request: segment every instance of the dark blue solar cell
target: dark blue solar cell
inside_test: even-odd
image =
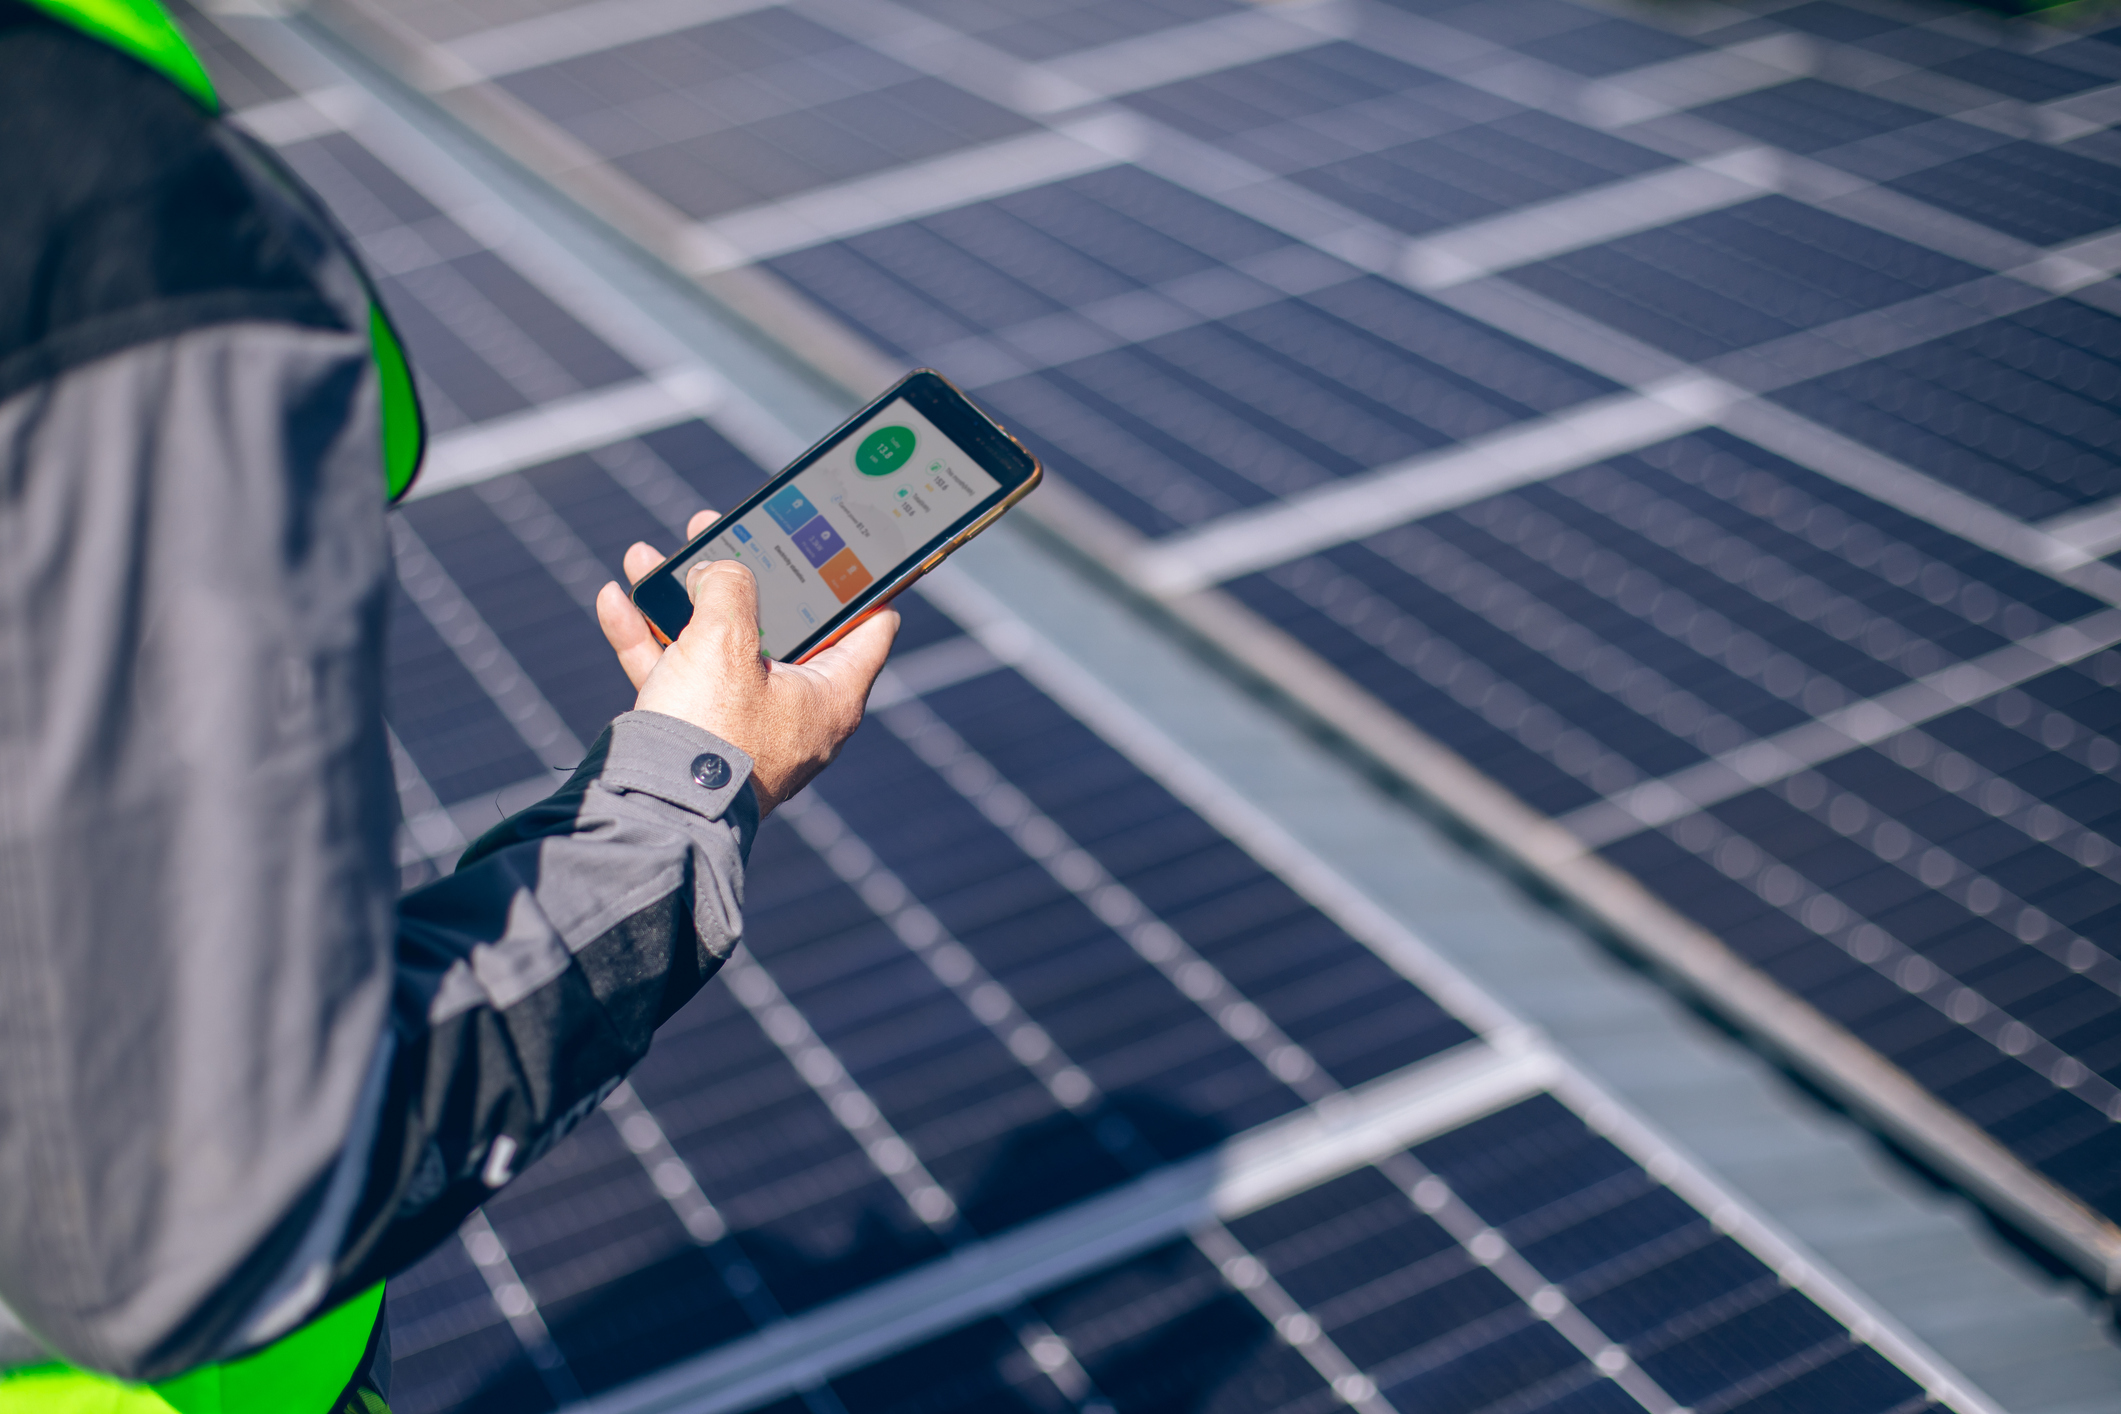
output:
[[[504,646],[521,662],[537,662],[540,689],[583,743],[591,742],[612,717],[631,708],[634,695],[594,620],[474,491],[456,491],[410,503],[403,512]],[[599,567],[601,578],[617,578],[616,563]]]
[[[1559,1202],[1611,1176],[1633,1170],[1636,1166],[1607,1141],[1591,1134],[1580,1118],[1554,1098],[1542,1096],[1466,1125],[1442,1137],[1414,1146],[1415,1157],[1445,1180],[1490,1224],[1505,1225]]]
[[[1867,1345],[1838,1349],[1830,1339],[1813,1349],[1829,1358],[1771,1390],[1727,1407],[1734,1414],[1823,1414],[1826,1410],[1846,1411],[1850,1414],[1929,1414],[1943,1407],[1922,1398],[1921,1387]]]
[[[1191,1243],[1177,1243],[1034,1300],[1032,1305],[1070,1345],[1096,1388],[1120,1414],[1264,1414],[1331,1398],[1324,1381],[1248,1302],[1231,1290]]]
[[[580,109],[621,105],[652,93],[695,91],[700,106],[712,112],[712,84],[779,68],[784,79],[794,79],[808,69],[811,83],[803,97],[813,101],[851,90],[846,81],[820,89],[816,85],[827,75],[844,74],[845,51],[856,48],[846,37],[785,7],[765,7],[721,20],[607,48],[589,47],[587,51],[501,80],[517,96],[537,106],[545,93],[573,89]],[[891,78],[909,77],[911,72],[890,64]],[[829,54],[837,61],[829,65],[817,62]],[[531,85],[537,78],[547,81],[544,90]],[[562,110],[545,110],[552,116],[562,116]]]
[[[1682,735],[1664,706],[1664,694],[1645,673],[1658,669],[1635,653],[1624,667],[1612,650],[1644,649],[1662,657],[1667,647],[1687,656],[1684,667],[1702,662],[1681,644],[1658,635],[1629,640],[1639,627],[1634,618],[1539,563],[1462,529],[1448,516],[1429,526],[1404,528],[1325,556],[1345,577],[1345,585],[1359,585],[1412,621],[1448,638],[1454,648],[1524,694],[1513,730],[1522,736],[1524,713],[1536,706],[1589,733],[1626,764],[1613,768],[1662,775],[1702,760],[1707,744]],[[1756,698],[1752,709],[1771,730],[1801,720],[1796,712]],[[1399,628],[1398,639],[1412,649],[1411,628]],[[1616,776],[1606,790],[1626,784]],[[1292,568],[1288,583],[1301,578]]]
[[[1170,28],[1222,16],[1238,8],[1236,0],[1016,0],[1006,4],[991,0],[913,0],[909,7],[1026,60],[1056,58],[1086,48],[1149,36]]]
[[[486,1208],[488,1220],[509,1249],[512,1269],[539,1303],[544,1321],[578,1383],[586,1390],[603,1390],[632,1378],[641,1368],[661,1365],[747,1332],[756,1324],[723,1282],[709,1254],[685,1231],[612,1126],[593,1118]]]
[[[2005,134],[1954,118],[1934,118],[1816,152],[1815,159],[1880,184],[2007,145],[2012,139]]]
[[[1028,130],[1031,121],[936,78],[921,76],[731,126],[722,126],[650,145],[636,139],[609,157],[611,166],[693,218],[707,219],[824,184],[853,179]],[[568,126],[580,129],[600,114],[574,118]]]
[[[1935,65],[1935,71],[2031,103],[2046,103],[2110,81],[2106,76],[2054,60],[2001,49],[1986,49]]]
[[[832,1379],[829,1389],[848,1414],[1065,1414],[1074,1407],[1024,1354],[1022,1342],[1005,1320],[989,1318]]]
[[[2039,246],[2052,245],[2107,229],[2121,219],[2121,168],[2063,148],[2025,140],[1905,175],[1890,183],[1895,189]]]
[[[1809,154],[1930,121],[1932,114],[1847,87],[1807,77],[1696,108],[1696,115],[1796,153]]]
[[[1685,1235],[1704,1220],[1684,1201],[1633,1167],[1582,1191],[1559,1198],[1544,1209],[1535,1209],[1504,1229],[1522,1254],[1550,1280],[1565,1286],[1603,1270],[1610,1270],[1643,1250],[1695,1239]]]
[[[1677,1315],[1731,1299],[1739,1294],[1780,1288],[1772,1272],[1757,1258],[1729,1238],[1690,1230],[1687,1241],[1671,1243],[1661,1258],[1633,1272],[1619,1267],[1586,1273],[1588,1280],[1567,1287],[1574,1302],[1613,1339],[1628,1345],[1657,1332]]]
[[[723,987],[708,987],[659,1032],[656,1045],[629,1079],[734,1232],[732,1237],[782,1311],[796,1312],[940,1254],[941,1244],[911,1213],[832,1114]]]
[[[453,1297],[490,1306],[484,1283],[459,1246],[447,1242],[412,1275],[393,1282],[390,1303],[393,1345],[392,1409],[400,1414],[530,1414],[555,1408],[555,1403],[512,1331],[497,1320],[479,1326],[461,1322],[445,1336],[438,1320],[421,1321],[409,1308],[418,1301],[400,1296],[399,1291],[430,1275],[430,1268],[445,1266],[452,1274]]]
[[[1771,196],[1517,269],[1510,279],[1685,358],[1701,360],[1965,282],[1982,273],[1971,266],[1780,196]]]
[[[894,740],[874,732],[850,745],[845,761],[861,764],[842,774],[825,796],[1071,1058],[1106,1090],[1140,1110],[1130,1118],[1152,1147],[1170,1158],[1285,1111],[1294,1098],[1203,1012],[1117,938]]]
[[[1615,462],[1644,485],[1860,600],[1899,624],[1970,657],[2037,631],[2050,620],[2070,621],[2094,610],[2096,602],[2077,591],[1729,435],[1712,429],[1651,448]],[[1930,560],[1954,572],[1947,577],[1925,567]]]
[[[286,146],[281,152],[285,160],[323,199],[337,221],[358,240],[403,226],[423,226],[441,216],[438,208],[376,154],[351,135],[336,132]]]
[[[1078,184],[1059,184],[931,218],[922,224],[958,247],[1054,300],[1057,305],[1073,307],[1209,269],[1218,263],[1212,256],[1094,199]],[[1003,321],[987,320],[983,328]]]
[[[2100,1127],[2075,1145],[2049,1158],[2042,1169],[2070,1191],[2080,1194],[2098,1211],[2111,1214],[2121,1210],[2121,1126],[2109,1123]]]
[[[1521,52],[1586,76],[1599,77],[1704,52],[1701,44],[1665,30],[1626,19],[1609,18],[1513,46]]]
[[[1988,47],[1981,40],[1964,31],[1954,31],[1933,25],[1903,24],[1883,31],[1862,41],[1862,47],[1917,67],[1931,67]]]
[[[514,268],[492,252],[479,252],[453,262],[451,268],[498,310],[504,311],[508,321],[524,338],[563,370],[581,389],[600,388],[638,374],[638,369]]]
[[[765,481],[767,472],[720,433],[702,421],[693,420],[641,435],[637,442],[701,496],[706,503],[727,510]],[[604,451],[621,459],[617,475],[626,470],[625,459],[631,456],[625,443]]]
[[[1277,128],[1353,105],[1385,103],[1397,114],[1423,112],[1422,89],[1458,86],[1409,64],[1354,43],[1338,42],[1225,69],[1130,95],[1127,101],[1148,114],[1203,139],[1231,139],[1267,128]],[[1328,140],[1328,149],[1341,146]]]
[[[387,275],[376,277],[379,296],[413,363],[430,431],[444,431],[527,409],[532,401],[450,327],[447,307],[438,312],[428,299],[447,274],[428,270],[405,282]]]
[[[1776,22],[1796,30],[1843,42],[1855,42],[1899,28],[1901,22],[1833,0],[1806,0],[1800,4],[1775,12]]]
[[[1288,245],[1286,236],[1214,200],[1132,166],[1114,166],[1057,185],[1000,199],[997,205],[1035,220],[1048,219],[1051,199],[1079,196],[1092,205],[1080,208],[1081,229],[1068,228],[1091,251],[1148,284],[1215,263],[1232,263]],[[1207,257],[1198,268],[1161,246],[1167,240]],[[1116,214],[1117,220],[1108,219],[1097,208]]]
[[[2060,300],[1786,390],[1776,399],[2015,515],[2037,519],[2121,493],[2121,418],[2112,409],[2121,384],[2114,360],[2121,349],[2121,319],[2071,300]]]
[[[1769,1370],[1803,1358],[1825,1346],[1838,1355],[1852,1344],[1846,1331],[1798,1292],[1745,1287],[1722,1302],[1675,1308],[1665,1324],[1629,1342],[1636,1359],[1677,1401],[1691,1405],[1740,1383],[1731,1377],[1737,1369]],[[1909,1392],[1915,1392],[1911,1380],[1898,1376]]]
[[[843,243],[817,247],[777,258],[771,265],[776,273],[833,311],[882,348],[907,355],[915,348],[941,347],[974,334],[974,327]]]
[[[1476,1326],[1461,1338],[1443,1337],[1430,1349],[1420,1349],[1374,1366],[1381,1392],[1398,1407],[1450,1414],[1471,1414],[1517,1395],[1530,1401],[1540,1393],[1557,1393],[1587,1384],[1597,1376],[1582,1354],[1551,1327],[1519,1305],[1494,1321],[1499,1326],[1505,1319],[1516,1328],[1502,1331]]]
[[[1591,1379],[1579,1385],[1575,1382],[1578,1372],[1571,1369],[1552,1388],[1538,1391],[1538,1403],[1526,1406],[1538,1414],[1636,1414],[1641,1406],[1617,1384],[1606,1379]]]
[[[388,637],[390,657],[385,689],[385,715],[441,802],[450,804],[536,777],[558,762],[544,762],[524,741],[400,587],[392,585]]]
[[[1449,641],[1429,631],[1398,630],[1390,650],[1355,626],[1382,634],[1392,621],[1364,608],[1373,599],[1356,593],[1362,586],[1337,574],[1329,563],[1313,559],[1233,582],[1228,589],[1247,606],[1304,643],[1344,673],[1542,809],[1559,814],[1598,798],[1591,788],[1523,744],[1420,671],[1432,659],[1448,671],[1467,658]],[[1484,689],[1469,681],[1467,693]],[[1409,633],[1403,649],[1396,638]]]
[[[553,1337],[586,1393],[613,1388],[637,1378],[643,1370],[657,1368],[734,1338],[751,1329],[751,1325],[703,1252],[690,1244],[674,1247],[667,1257],[635,1267],[577,1298],[542,1304],[541,1310]]]
[[[1330,163],[1293,174],[1301,185],[1385,224],[1413,235],[1477,220],[1520,206],[1550,199],[1667,165],[1668,158],[1613,136],[1544,114],[1528,112]]]

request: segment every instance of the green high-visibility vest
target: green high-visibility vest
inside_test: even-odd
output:
[[[209,113],[220,110],[219,99],[206,69],[181,32],[157,0],[27,0],[45,13],[117,48],[164,75]],[[394,501],[404,496],[417,475],[425,451],[425,430],[415,384],[400,341],[379,301],[370,296],[369,329],[373,359],[381,384],[384,464],[387,494]]]
[[[257,1353],[222,1364],[205,1367],[169,1381],[134,1386],[55,1363],[0,1372],[0,1414],[328,1414],[359,1372],[385,1293],[380,1285]]]
[[[359,1373],[381,1311],[384,1289],[380,1284],[260,1351],[159,1383],[129,1384],[55,1363],[0,1371],[0,1414],[328,1414]],[[178,28],[155,0],[29,0],[37,9],[123,51],[163,74],[210,113],[220,109],[208,72]],[[395,500],[412,484],[424,452],[424,429],[408,363],[380,303],[370,299],[369,335],[382,389],[384,467],[387,493]],[[388,1414],[376,1405],[365,1414]]]

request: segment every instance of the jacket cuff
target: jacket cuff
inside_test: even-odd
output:
[[[599,777],[599,784],[608,789],[648,795],[710,820],[720,820],[743,795],[753,769],[752,759],[739,748],[692,724],[661,713],[634,710],[614,718],[609,729],[609,746]]]

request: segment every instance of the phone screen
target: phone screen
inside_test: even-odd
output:
[[[677,569],[703,559],[736,559],[751,568],[758,586],[761,647],[770,657],[787,658],[865,589],[929,547],[967,513],[1000,491],[1002,484],[907,400],[897,397],[703,545]]]

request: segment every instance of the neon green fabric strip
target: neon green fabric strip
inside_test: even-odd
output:
[[[382,1304],[384,1288],[379,1285],[258,1353],[155,1384],[135,1386],[60,1365],[47,1365],[0,1373],[0,1414],[326,1414],[357,1373]]]
[[[221,110],[209,73],[177,26],[157,0],[28,0],[51,16],[115,47],[166,76],[211,113]],[[395,331],[378,304],[370,302],[371,351],[381,382],[386,489],[390,501],[401,499],[415,479],[426,449],[424,420],[408,362]]]
[[[106,42],[161,72],[209,112],[218,112],[221,105],[208,72],[180,30],[156,0],[28,0],[33,5],[65,23]]]
[[[381,384],[384,460],[387,490],[393,503],[405,494],[417,474],[425,452],[424,421],[410,367],[396,334],[378,303],[370,303],[370,329],[373,357]]]

